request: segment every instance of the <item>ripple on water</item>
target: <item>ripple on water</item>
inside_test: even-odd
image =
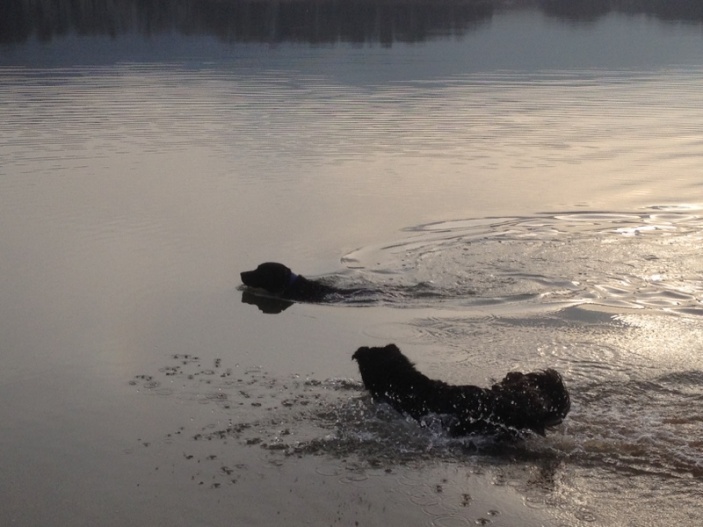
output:
[[[698,438],[698,431],[703,420],[703,412],[698,410],[703,399],[703,382],[689,383],[690,379],[701,379],[700,371],[663,375],[645,380],[634,379],[620,382],[595,382],[577,388],[578,403],[572,410],[567,426],[564,449],[574,461],[608,467],[626,473],[655,475],[666,478],[700,477],[703,473],[703,456]]]
[[[698,208],[691,206],[653,206],[644,211],[631,213],[595,212],[547,214],[528,217],[500,217],[446,221],[406,228],[407,238],[376,246],[359,249],[345,256],[342,261],[379,289],[391,282],[395,287],[393,296],[379,293],[379,300],[392,304],[455,308],[509,305],[569,303],[591,303],[613,307],[669,312],[685,316],[698,315],[703,309],[703,280],[700,275],[703,261],[699,248],[703,235],[703,216],[693,213]],[[424,284],[426,289],[423,297],[413,293],[412,284]]]

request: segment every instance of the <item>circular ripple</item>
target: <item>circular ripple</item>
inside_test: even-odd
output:
[[[574,212],[526,217],[503,217],[457,220],[420,225],[406,229],[408,237],[381,245],[359,249],[344,257],[342,262],[351,262],[363,280],[379,288],[378,300],[392,305],[442,307],[473,307],[564,303],[592,303],[616,308],[664,311],[685,316],[698,316],[703,310],[703,281],[700,275],[703,259],[698,248],[703,237],[703,218],[687,206],[678,210],[673,206],[657,208],[653,207],[644,212]]]

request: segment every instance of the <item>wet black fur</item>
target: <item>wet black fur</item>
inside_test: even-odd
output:
[[[328,296],[334,294],[342,294],[348,291],[328,285],[316,280],[308,279],[300,275],[294,275],[290,268],[280,263],[274,262],[267,262],[261,264],[254,270],[239,273],[243,284],[252,288],[262,289],[272,295],[282,298],[296,301],[313,302],[323,301]]]
[[[318,280],[312,280],[296,274],[283,264],[276,262],[264,262],[252,271],[245,271],[241,273],[242,283],[248,287],[262,289],[268,293],[279,298],[303,302],[322,302],[329,299],[331,295],[352,295],[364,291],[360,289],[345,289],[326,284]]]
[[[570,408],[570,400],[568,392],[559,373],[552,369],[524,374],[519,372],[509,372],[503,380],[488,389],[470,385],[451,385],[439,380],[433,380],[418,371],[410,360],[393,343],[383,347],[361,347],[352,356],[358,363],[363,382],[375,400],[386,402],[399,411],[419,420],[425,416],[435,414],[446,417],[444,421],[451,435],[467,435],[471,434],[519,436],[523,432],[528,430],[545,436],[545,430],[562,422]]]

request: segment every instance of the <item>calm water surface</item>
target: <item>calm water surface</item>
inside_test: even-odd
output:
[[[595,7],[554,3],[502,5],[475,1],[443,5],[362,3],[176,2],[170,7],[123,1],[109,9],[70,9],[57,0],[51,8],[29,1],[7,10],[0,25],[0,293],[0,311],[3,464],[0,479],[2,525],[208,525],[239,524],[340,525],[687,525],[700,518],[703,481],[700,402],[703,398],[703,186],[703,15],[696,3],[604,2]],[[572,395],[573,411],[558,431],[512,446],[449,438],[411,423],[366,399],[350,356],[358,346],[395,342],[429,375],[458,383],[486,384],[510,371],[554,367],[562,371]],[[299,272],[378,290],[361,301],[321,305],[295,304],[272,316],[240,291],[238,273],[266,260],[282,260]]]

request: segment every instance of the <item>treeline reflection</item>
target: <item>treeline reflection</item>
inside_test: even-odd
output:
[[[112,0],[104,3],[91,0],[14,0],[0,2],[0,44],[20,43],[32,38],[47,41],[66,34],[118,36],[131,33],[147,36],[170,32],[176,32],[188,35],[213,35],[228,42],[300,42],[316,44],[343,42],[361,43],[374,42],[389,45],[394,42],[417,42],[436,37],[459,36],[489,20],[497,10],[533,8],[553,17],[579,23],[592,22],[610,13],[641,14],[669,21],[703,22],[703,0],[514,0],[507,2],[503,0]]]

